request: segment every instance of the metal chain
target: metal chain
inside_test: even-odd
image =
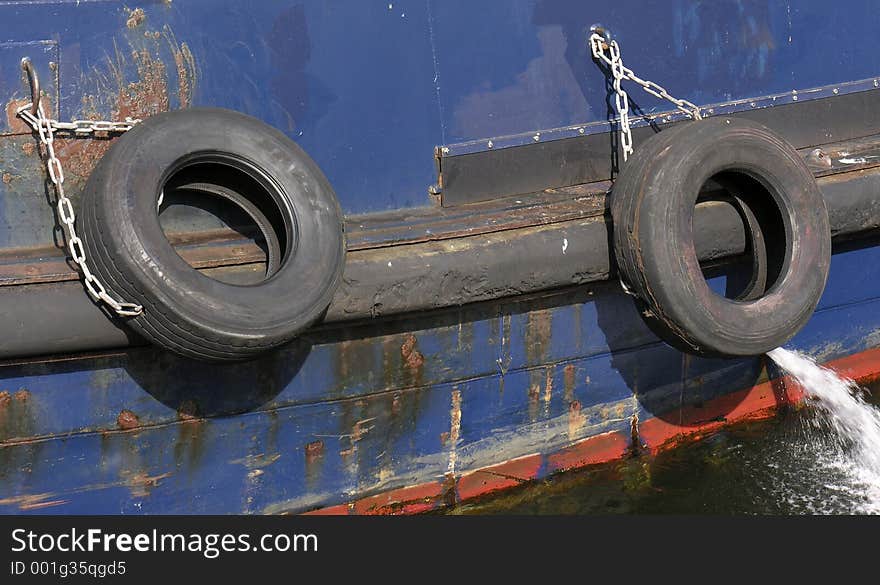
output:
[[[124,132],[130,129],[140,121],[128,118],[123,122],[117,122],[78,120],[68,123],[59,122],[46,117],[41,103],[37,100],[36,109],[33,103],[28,104],[17,110],[17,114],[37,133],[40,141],[46,148],[46,165],[49,177],[57,193],[57,210],[64,227],[67,243],[71,256],[81,272],[86,290],[93,299],[105,303],[119,316],[132,317],[142,314],[144,308],[139,304],[118,301],[109,295],[105,287],[91,271],[88,265],[83,244],[75,229],[76,218],[71,200],[66,195],[63,188],[64,174],[60,160],[55,156],[54,139],[55,132],[68,132],[77,137],[85,137],[94,135]]]
[[[633,151],[632,136],[629,119],[629,96],[621,86],[622,79],[627,79],[638,84],[648,93],[658,98],[668,100],[681,111],[695,120],[701,120],[702,116],[699,107],[689,101],[671,96],[666,89],[654,82],[642,79],[636,75],[632,70],[624,66],[621,57],[618,43],[594,31],[589,40],[593,56],[604,63],[609,67],[613,77],[613,88],[615,92],[615,105],[619,115],[621,146],[624,162]]]
[[[77,137],[88,137],[98,134],[102,134],[123,133],[129,130],[141,120],[133,119],[129,117],[123,122],[100,121],[86,120],[75,120],[67,123],[53,120],[49,120],[55,132],[67,132],[71,133]]]

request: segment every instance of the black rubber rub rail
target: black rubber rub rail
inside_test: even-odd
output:
[[[348,251],[343,282],[324,318],[324,323],[365,320],[392,315],[431,310],[610,279],[613,255],[609,249],[610,217],[600,212],[594,216],[434,241],[421,241]],[[145,343],[93,305],[78,281],[3,286],[0,292],[0,359],[111,349]],[[875,168],[819,177],[819,184],[829,209],[832,233],[835,237],[856,235],[880,227],[880,172]],[[744,253],[746,242],[742,223],[735,209],[724,202],[710,202],[699,205],[695,220],[695,243],[700,260],[713,260]],[[594,202],[601,211],[603,202]]]

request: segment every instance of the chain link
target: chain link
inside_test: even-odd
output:
[[[618,43],[594,32],[589,39],[593,56],[607,65],[612,73],[615,96],[615,106],[618,112],[620,127],[620,139],[624,162],[633,151],[632,138],[629,117],[629,96],[621,86],[622,79],[627,79],[639,85],[648,93],[658,98],[668,100],[681,111],[695,120],[702,119],[700,108],[691,102],[671,96],[666,89],[654,82],[642,79],[636,75],[632,70],[624,66],[621,57]]]
[[[86,137],[103,134],[108,135],[114,133],[123,133],[129,130],[141,120],[129,118],[122,122],[99,121],[87,120],[74,120],[70,122],[50,121],[55,132],[68,132],[73,134],[78,137]]]
[[[102,134],[118,133],[127,131],[140,121],[128,118],[123,122],[77,120],[67,123],[59,122],[46,117],[41,103],[38,104],[33,114],[33,104],[28,104],[18,109],[17,113],[37,134],[46,151],[46,167],[57,194],[57,211],[64,228],[68,248],[73,260],[80,269],[87,292],[94,300],[106,303],[118,316],[131,317],[141,315],[144,307],[134,303],[118,301],[109,295],[105,287],[91,271],[88,265],[83,244],[75,229],[76,217],[72,203],[63,190],[64,174],[62,165],[55,153],[54,142],[55,132],[70,133],[77,137],[87,137]]]

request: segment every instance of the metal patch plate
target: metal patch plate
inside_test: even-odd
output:
[[[616,130],[607,121],[444,146],[437,149],[443,206],[451,206],[578,184],[611,179],[616,171],[618,159]],[[750,119],[770,127],[799,149],[836,141],[850,140],[880,132],[880,91],[875,90],[877,79],[868,79],[856,82],[706,107],[703,111],[710,115],[728,115]],[[634,120],[633,135],[635,148],[654,133],[686,119],[682,113],[668,112]]]

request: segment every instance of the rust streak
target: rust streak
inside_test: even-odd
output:
[[[316,440],[305,445],[305,455],[307,464],[312,464],[322,457],[324,452],[324,443],[320,440]]]
[[[415,336],[410,334],[407,337],[401,347],[401,355],[406,366],[411,370],[415,370],[421,367],[424,363],[424,358],[420,351],[417,348],[417,340]]]
[[[146,14],[142,8],[136,8],[130,12],[129,16],[126,22],[127,28],[132,29],[136,28],[142,24],[146,19]]]
[[[127,117],[140,118],[169,110],[169,102],[166,71],[165,64],[159,59],[154,58],[149,49],[134,50],[132,55],[138,71],[138,80],[128,84],[119,95],[118,110],[117,114],[119,119],[123,119]]]
[[[138,416],[130,410],[124,409],[119,414],[117,418],[117,426],[123,430],[130,430],[140,426],[140,421]]]
[[[462,413],[461,406],[461,393],[458,387],[454,387],[451,396],[450,433],[449,431],[448,442],[451,448],[449,456],[448,473],[454,473],[456,464],[456,447],[459,440]]]
[[[552,397],[554,366],[550,366],[546,368],[546,378],[545,383],[544,402],[549,404],[552,398]]]
[[[232,460],[231,463],[243,465],[250,470],[256,470],[273,464],[280,459],[281,455],[280,453],[271,453],[269,454],[263,454],[249,455],[243,458]]]
[[[131,57],[137,66],[138,80],[126,84],[124,76],[126,58],[118,50],[114,59],[109,62],[110,75],[115,81],[117,97],[113,119],[122,120],[128,117],[140,119],[169,110],[168,84],[165,66],[161,59],[154,57],[150,50],[144,48],[131,51]],[[112,143],[108,136],[91,140],[85,140],[72,138],[57,140],[58,156],[68,174],[82,183],[90,174],[99,160],[104,156]],[[83,96],[83,116],[89,119],[100,119],[100,114],[96,111],[94,96]],[[107,77],[96,73],[97,78]]]
[[[37,502],[24,504],[20,505],[20,509],[23,511],[43,509],[67,504],[71,500],[65,500],[53,500],[41,502]]]
[[[199,411],[197,404],[192,400],[185,400],[179,405],[177,410],[178,418],[182,421],[193,421],[198,419]]]
[[[178,75],[178,93],[181,107],[188,107],[191,102],[191,90],[188,77],[184,54],[184,49],[188,55],[189,50],[185,43],[181,47],[182,50],[174,52],[174,57]]]
[[[567,364],[564,368],[563,372],[564,382],[564,398],[566,402],[571,403],[574,395],[576,372],[574,364]]]
[[[586,418],[583,412],[581,403],[577,400],[572,400],[569,405],[568,416],[568,434],[569,440],[573,440],[579,437],[581,431],[586,423]]]
[[[56,495],[48,492],[47,493],[34,494],[15,496],[4,498],[0,498],[0,506],[17,506],[23,510],[35,509],[40,507],[44,507],[66,503],[64,500],[49,500]]]
[[[7,134],[30,134],[30,129],[27,125],[17,114],[18,109],[29,103],[29,99],[19,99],[8,102],[6,106]],[[48,100],[44,95],[43,101]]]
[[[185,42],[178,44],[176,39],[170,29],[166,25],[164,33],[165,38],[170,48],[175,64],[177,75],[179,108],[188,108],[192,103],[192,98],[195,91],[196,73],[196,66],[194,57],[189,47]]]
[[[172,473],[168,472],[163,474],[152,476],[143,471],[139,471],[134,473],[127,473],[123,472],[124,478],[124,485],[130,489],[133,497],[149,497],[150,489],[157,487],[162,479],[170,477]]]
[[[352,429],[352,432],[350,436],[352,443],[355,443],[361,440],[366,433],[372,430],[373,426],[367,426],[368,423],[373,421],[375,418],[370,418],[368,419],[360,420],[355,423]]]

